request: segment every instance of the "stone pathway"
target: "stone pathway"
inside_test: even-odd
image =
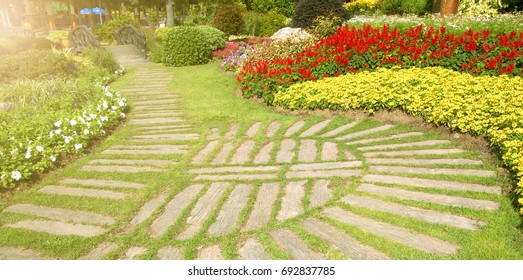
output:
[[[388,259],[393,258],[362,237],[361,233],[395,246],[406,247],[436,257],[457,254],[461,246],[419,229],[423,225],[467,234],[482,229],[488,222],[469,217],[471,212],[497,211],[500,206],[497,201],[500,187],[467,182],[467,178],[475,179],[496,177],[496,173],[485,168],[482,161],[468,156],[467,151],[455,147],[453,143],[415,131],[397,133],[395,125],[362,126],[362,122],[335,123],[332,119],[317,121],[302,119],[290,124],[269,120],[262,120],[246,125],[233,123],[224,131],[214,127],[205,135],[198,135],[178,107],[179,97],[168,91],[167,86],[172,78],[168,70],[136,58],[122,47],[117,47],[121,61],[136,68],[136,79],[122,90],[133,108],[127,123],[132,129],[126,141],[110,146],[78,169],[78,175],[62,179],[55,185],[44,186],[36,191],[48,202],[66,197],[78,197],[84,201],[121,203],[149,193],[149,199],[136,207],[133,217],[118,217],[98,212],[21,203],[15,203],[2,210],[0,217],[9,217],[12,222],[0,223],[1,227],[42,236],[75,236],[79,238],[99,237],[99,244],[78,259],[99,259],[109,256],[125,259],[136,259],[148,255],[160,259],[182,259],[189,254],[201,259],[225,259],[222,243],[228,236],[236,236],[237,244],[236,252],[239,259],[275,259],[274,250],[293,259],[325,259],[329,256],[307,239],[306,235],[320,241],[331,250],[349,259]],[[152,182],[137,181],[134,174],[150,174],[151,178],[177,171],[185,156],[190,183],[175,191],[167,187],[151,195]],[[0,259],[40,259],[47,258],[32,248],[0,246]],[[145,234],[148,245],[121,246],[117,238],[134,233]],[[202,238],[210,241],[189,251],[183,246]],[[384,222],[380,215],[392,216],[403,223]],[[474,198],[477,193],[488,194],[490,199]],[[193,151],[193,146],[202,144],[200,151]],[[288,222],[294,224],[294,228],[285,227]],[[161,246],[148,247],[156,242]],[[173,241],[165,246],[165,240]]]

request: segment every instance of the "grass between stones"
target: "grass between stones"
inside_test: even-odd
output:
[[[333,227],[330,232],[341,232],[349,239],[373,250],[378,255],[394,259],[523,259],[523,241],[518,228],[520,221],[507,196],[498,194],[427,187],[390,182],[366,182],[361,176],[322,178],[300,178],[288,179],[286,175],[293,165],[306,163],[299,158],[301,144],[305,143],[316,155],[303,155],[302,159],[319,163],[323,146],[335,147],[335,161],[362,161],[364,166],[345,169],[321,169],[318,173],[336,170],[362,170],[362,174],[375,174],[479,184],[507,189],[506,178],[471,176],[466,174],[438,175],[372,171],[371,166],[396,166],[438,169],[473,169],[498,171],[476,152],[467,150],[455,153],[411,155],[383,155],[374,152],[394,152],[460,148],[460,142],[436,133],[428,132],[394,136],[419,131],[406,125],[387,126],[370,118],[348,125],[354,121],[338,115],[329,121],[320,116],[301,117],[278,113],[272,109],[235,96],[237,87],[233,78],[219,71],[217,64],[171,68],[149,65],[147,70],[133,71],[115,84],[115,88],[134,88],[130,104],[155,104],[139,94],[140,77],[151,77],[156,73],[167,72],[174,77],[165,90],[153,86],[149,89],[164,92],[158,99],[172,99],[174,116],[186,120],[178,123],[133,124],[129,122],[98,145],[92,153],[68,165],[28,190],[0,203],[0,246],[31,249],[48,258],[63,259],[76,259],[85,255],[104,242],[112,242],[117,245],[101,257],[108,259],[132,257],[142,259],[158,259],[158,252],[171,250],[184,259],[195,259],[205,252],[228,259],[240,259],[240,247],[248,240],[257,242],[265,250],[261,254],[276,259],[292,259],[297,252],[286,250],[274,236],[282,236],[298,242],[309,256],[320,256],[327,259],[349,259],[333,243],[305,228],[304,224],[327,224]],[[106,233],[95,237],[61,236],[11,228],[6,226],[20,221],[46,219],[23,214],[2,212],[7,206],[25,204],[85,211],[114,218],[115,224],[105,226]],[[328,216],[333,210],[349,212],[388,226],[401,228],[412,236],[439,240],[459,247],[459,252],[448,255],[432,254],[408,245],[411,241],[399,242]],[[474,231],[381,211],[374,211],[363,205],[351,205],[342,201],[347,194],[371,201],[378,200],[460,216],[487,223]],[[70,187],[84,187],[76,184],[61,184],[65,178],[112,180],[145,184],[143,188],[130,188],[94,186],[88,188],[126,193],[128,197],[119,200],[43,194],[37,191],[45,186],[58,185]],[[494,211],[453,206],[368,192],[357,188],[364,183],[395,189],[491,201],[499,204],[499,210]],[[150,165],[145,161],[138,161],[130,166],[163,168],[163,172],[98,172],[81,170],[93,160],[170,160],[163,165]],[[157,237],[152,233],[153,224],[168,208],[167,204],[185,189],[194,184],[204,185],[197,193]],[[270,184],[277,185],[267,214],[270,218],[259,227],[244,230],[257,204],[262,188]],[[160,145],[184,145],[184,153],[152,154],[102,154],[117,145],[139,146]],[[219,182],[195,179],[197,175],[192,169],[233,168],[206,174],[217,175],[276,174],[274,179],[236,179],[228,177]],[[133,141],[133,135],[167,134],[169,129],[181,129],[169,133],[199,135],[196,140],[159,139],[152,142]],[[328,179],[332,197],[322,205],[313,208],[312,196],[315,182]],[[400,159],[470,159],[483,162],[479,164],[404,163]],[[153,201],[161,194],[166,195],[141,223],[130,227],[130,223],[146,202]],[[223,209],[231,209],[236,217],[234,223],[228,225],[226,234],[213,235],[214,223],[223,219]],[[205,209],[204,199],[212,185],[223,181],[226,185],[213,200],[214,207],[193,214],[195,207]],[[235,197],[235,187],[241,184],[250,185],[248,194],[244,194],[241,210],[227,202]],[[364,150],[357,148],[419,142],[433,140],[451,140],[427,145]],[[296,143],[287,153],[292,157],[278,163],[277,157],[285,138]],[[286,196],[289,184],[293,182],[304,190],[298,192],[303,198],[297,202]],[[233,167],[276,166],[276,171],[235,172]],[[253,162],[261,149],[273,142],[266,161],[260,164]],[[287,212],[283,220],[278,219],[286,201],[292,201],[296,213]],[[398,159],[397,163],[367,163],[366,158]],[[143,119],[144,110],[129,112],[131,120],[136,115]],[[212,141],[217,141],[204,153],[200,152]],[[345,152],[355,155],[355,159],[346,159]],[[236,154],[239,148],[246,151],[246,155]],[[231,146],[228,153],[222,152],[224,146]],[[167,115],[146,118],[171,118]],[[192,229],[190,235],[183,235],[188,228]],[[302,119],[304,125],[293,125]],[[347,129],[336,129],[346,124]]]

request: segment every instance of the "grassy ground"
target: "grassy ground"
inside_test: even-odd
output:
[[[279,247],[269,235],[272,230],[281,228],[290,229],[303,239],[310,248],[331,259],[342,259],[347,258],[321,239],[306,232],[300,225],[304,218],[312,216],[335,225],[361,242],[373,247],[395,259],[441,259],[441,257],[425,253],[328,218],[321,214],[323,207],[306,209],[304,213],[294,218],[279,223],[276,218],[284,192],[281,188],[268,225],[259,230],[240,232],[241,225],[245,224],[261,183],[256,182],[246,207],[240,214],[239,222],[233,232],[223,237],[212,237],[205,234],[218,215],[220,207],[226,200],[233,188],[234,182],[226,190],[210,218],[193,238],[186,240],[177,240],[173,237],[183,231],[191,209],[209,186],[209,182],[204,182],[205,186],[182,214],[180,219],[160,238],[149,238],[149,226],[163,211],[163,207],[158,208],[149,219],[129,232],[123,231],[141,206],[161,193],[168,194],[168,201],[191,183],[192,177],[185,172],[191,167],[190,159],[207,144],[205,137],[211,133],[211,128],[219,128],[222,133],[226,133],[232,123],[239,123],[240,130],[234,141],[238,146],[246,130],[255,122],[262,122],[261,132],[273,121],[279,121],[285,129],[301,117],[275,112],[274,108],[267,107],[236,96],[237,85],[232,77],[221,72],[217,64],[165,69],[172,72],[174,78],[169,86],[172,92],[182,97],[178,105],[185,119],[194,126],[193,132],[201,135],[200,140],[193,144],[189,154],[162,156],[154,158],[175,160],[181,162],[163,173],[122,174],[116,173],[110,174],[111,179],[147,183],[147,188],[139,190],[127,190],[131,197],[117,203],[106,200],[58,197],[52,199],[35,191],[42,186],[54,184],[66,177],[85,178],[101,177],[100,173],[77,171],[91,159],[101,158],[100,152],[115,144],[126,143],[126,137],[133,134],[133,127],[125,126],[102,142],[94,151],[50,176],[33,188],[6,201],[0,201],[0,210],[15,203],[31,203],[60,208],[71,208],[99,213],[115,217],[117,221],[109,234],[92,238],[60,237],[0,227],[0,245],[31,247],[47,256],[69,259],[84,255],[102,241],[115,241],[119,248],[105,258],[112,259],[121,257],[129,247],[136,246],[149,248],[141,259],[155,259],[157,249],[167,245],[174,245],[181,248],[186,259],[196,259],[198,247],[219,244],[225,259],[238,259],[237,247],[247,238],[253,237],[262,243],[269,255],[276,259],[290,259],[290,255]],[[324,207],[338,206],[357,214],[404,227],[412,231],[429,235],[460,245],[460,252],[447,258],[456,259],[523,259],[523,240],[519,226],[521,221],[510,203],[510,198],[492,194],[458,193],[462,196],[497,201],[502,206],[497,212],[477,211],[419,202],[408,202],[404,204],[448,212],[476,219],[488,221],[488,225],[477,231],[470,231],[439,225],[431,224],[395,215],[380,213],[338,202],[340,198],[349,193],[360,194],[356,189],[360,178],[350,180],[332,179],[333,198]],[[449,176],[444,179],[488,185],[504,184],[503,178],[480,178],[465,176]],[[20,220],[24,215],[0,214],[0,225]],[[378,122],[371,119],[361,122],[354,130],[377,126]],[[116,89],[133,81],[133,72],[113,85]],[[324,131],[349,121],[345,116],[338,116]],[[407,132],[415,129],[403,125],[395,128],[386,134]],[[445,139],[442,135],[428,133],[416,140]],[[306,118],[306,128],[323,119],[320,115]],[[257,146],[263,145],[267,139],[260,133],[254,138]],[[307,206],[312,186],[308,183],[303,204]],[[460,157],[481,159],[478,153],[471,151]],[[349,147],[359,160],[363,154],[353,148]],[[283,139],[284,131],[280,130],[273,139]],[[400,201],[390,197],[375,197],[394,202]],[[276,181],[286,182],[282,171]],[[495,170],[493,166],[487,164],[479,167]],[[445,191],[440,193],[453,195],[459,192]],[[103,159],[120,157],[103,155]],[[392,140],[385,143],[397,143],[401,140]],[[445,144],[441,148],[450,146]],[[397,186],[408,189],[417,189]]]

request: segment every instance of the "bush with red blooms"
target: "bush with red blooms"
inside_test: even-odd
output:
[[[287,87],[293,83],[341,75],[351,72],[375,69],[379,67],[390,68],[394,66],[401,66],[405,68],[439,66],[457,71],[470,73],[474,75],[502,75],[521,76],[523,72],[523,32],[497,35],[491,35],[489,31],[476,32],[469,30],[459,36],[447,33],[445,27],[438,28],[432,27],[425,28],[421,25],[409,29],[403,33],[386,25],[380,29],[365,25],[361,28],[345,25],[333,35],[322,39],[300,53],[288,57],[262,61],[247,62],[242,68],[237,78],[246,97],[259,96],[270,104],[279,87]]]

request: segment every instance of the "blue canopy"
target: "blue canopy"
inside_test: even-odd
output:
[[[103,9],[98,7],[96,7],[92,9],[92,12],[95,14],[104,14],[107,12]]]
[[[91,14],[92,12],[89,8],[85,8],[81,10],[80,9],[80,14]]]

